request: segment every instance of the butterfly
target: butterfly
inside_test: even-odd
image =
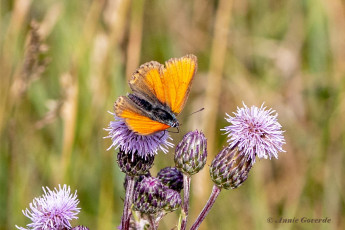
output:
[[[179,58],[173,58],[165,62],[165,66],[155,61],[148,62],[140,66],[133,74],[128,83],[132,91],[132,93],[119,97],[114,104],[115,115],[123,119],[130,130],[140,135],[150,135],[167,129],[171,127],[179,128],[179,123],[176,116],[181,112],[187,100],[192,82],[197,69],[197,60],[196,56],[190,54]]]

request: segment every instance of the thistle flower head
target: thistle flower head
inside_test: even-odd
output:
[[[120,170],[130,176],[139,176],[148,173],[149,169],[152,167],[154,160],[154,155],[149,155],[144,158],[134,153],[130,152],[127,153],[120,150],[117,156],[117,162],[120,168]]]
[[[232,148],[229,146],[223,149],[214,159],[211,164],[210,168],[210,172],[211,178],[216,185],[221,188],[230,189],[234,189],[240,186],[247,178],[250,170],[252,166],[251,158],[247,159],[245,155],[239,152],[238,148]]]
[[[172,189],[166,188],[165,192],[166,196],[165,200],[165,204],[163,207],[163,209],[167,212],[171,212],[176,210],[180,207],[181,203],[181,198],[180,193]]]
[[[196,130],[186,134],[176,148],[175,155],[174,159],[176,167],[184,173],[188,175],[192,175],[198,173],[204,166],[206,162],[207,156],[207,142],[205,137],[203,133]]]
[[[135,188],[133,199],[134,200],[133,205],[134,203],[134,210],[138,211],[142,213],[151,214],[157,213],[157,212],[161,211],[165,204],[165,198],[166,196],[165,191],[165,187],[161,182],[159,179],[152,177],[144,177],[142,181],[138,183],[138,184]]]
[[[223,129],[228,135],[228,142],[230,142],[230,147],[232,148],[236,146],[242,154],[246,155],[248,159],[251,159],[252,163],[255,163],[255,157],[270,159],[273,157],[278,158],[278,152],[284,152],[282,146],[285,142],[281,125],[278,123],[277,118],[278,114],[274,110],[270,109],[267,110],[263,105],[259,108],[255,106],[249,108],[243,102],[244,108],[237,108],[237,111],[233,117],[227,114],[226,120],[231,124]]]
[[[176,190],[174,191],[180,192],[183,188],[183,173],[176,168],[172,167],[167,167],[162,169],[158,172],[157,177],[162,183],[171,189]]]
[[[162,150],[164,153],[168,152],[168,147],[172,147],[174,145],[168,140],[171,140],[169,133],[165,131],[157,132],[151,135],[140,135],[134,132],[128,128],[124,120],[124,119],[118,117],[112,113],[116,119],[110,122],[109,126],[105,130],[109,132],[109,135],[104,138],[112,138],[112,145],[108,149],[114,148],[126,152],[134,152],[140,156],[144,158],[147,156],[157,154],[158,150]]]
[[[61,188],[60,184],[58,189],[51,190],[47,187],[43,188],[44,194],[40,197],[34,199],[32,203],[30,203],[30,209],[23,210],[23,214],[30,219],[31,219],[32,223],[28,224],[26,228],[16,226],[18,229],[23,230],[33,229],[38,230],[57,230],[70,229],[71,227],[70,220],[79,218],[77,216],[81,209],[77,207],[79,201],[77,198],[77,193],[71,194],[70,187],[65,185]]]

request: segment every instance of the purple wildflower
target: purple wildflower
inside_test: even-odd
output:
[[[278,115],[274,110],[270,109],[267,110],[263,105],[259,108],[255,106],[248,108],[243,102],[244,108],[237,108],[237,111],[234,117],[227,114],[226,120],[231,124],[223,129],[228,135],[231,149],[236,146],[237,146],[242,153],[252,160],[252,163],[255,163],[255,157],[270,159],[273,157],[278,158],[278,152],[286,152],[282,149],[282,145],[285,144],[285,141],[281,127],[277,120]]]
[[[30,219],[31,219],[32,223],[28,224],[26,228],[15,226],[21,230],[28,230],[32,229],[37,230],[44,230],[48,229],[51,230],[55,230],[70,229],[71,227],[70,220],[79,218],[77,216],[81,209],[77,207],[79,201],[77,198],[77,193],[71,194],[70,187],[65,184],[62,188],[59,184],[59,189],[55,188],[54,190],[50,190],[47,186],[46,188],[42,187],[44,192],[42,196],[34,199],[32,203],[29,205],[31,210],[26,209],[25,212],[23,209],[23,214]]]
[[[111,121],[109,125],[105,130],[109,132],[109,135],[104,138],[111,138],[113,143],[108,149],[108,150],[114,147],[115,149],[120,148],[121,151],[128,152],[133,152],[137,151],[140,157],[145,157],[148,155],[156,155],[158,150],[162,150],[164,153],[168,153],[168,147],[172,147],[174,145],[168,141],[172,139],[171,138],[167,131],[157,132],[151,135],[145,135],[147,136],[137,134],[128,128],[124,120],[124,119],[117,117],[114,113],[110,113],[115,116],[115,121]]]

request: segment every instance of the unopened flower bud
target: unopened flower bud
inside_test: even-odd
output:
[[[183,173],[176,168],[172,167],[167,167],[162,169],[158,172],[157,177],[163,184],[176,191],[179,192],[183,189]]]
[[[172,189],[166,189],[165,192],[166,196],[165,201],[166,202],[163,208],[166,212],[171,212],[176,210],[180,207],[181,203],[181,198],[180,193]]]
[[[152,166],[153,165],[154,157],[153,155],[148,155],[144,158],[143,158],[137,154],[130,152],[126,153],[126,152],[120,150],[117,156],[117,162],[119,166],[121,171],[130,176],[137,176],[142,175],[147,173]]]
[[[165,191],[166,189],[159,179],[152,177],[144,177],[142,181],[138,184],[134,192],[134,210],[141,212],[141,213],[152,214],[156,213],[161,210],[165,204],[165,200],[166,196]]]
[[[237,147],[233,148],[229,146],[221,151],[215,158],[212,162],[210,168],[210,172],[211,178],[216,185],[221,188],[228,189],[234,189],[241,185],[247,178],[250,170],[252,166],[252,158],[248,158],[243,153],[239,151]]]
[[[192,175],[198,173],[204,166],[206,162],[207,156],[207,142],[205,137],[203,133],[196,130],[186,134],[176,148],[175,155],[175,159],[174,157],[176,167],[184,173],[188,175]]]

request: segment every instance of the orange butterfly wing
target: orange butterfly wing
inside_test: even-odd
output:
[[[153,61],[144,64],[133,74],[132,78],[129,82],[131,89],[135,92],[149,98],[153,101],[157,99],[162,103],[167,105],[171,109],[173,113],[178,114],[181,112],[185,104],[189,94],[191,84],[197,69],[197,60],[196,56],[190,54],[180,58],[172,58],[165,63],[166,67],[157,62]]]
[[[187,55],[181,58],[175,58],[168,60],[165,64],[165,68],[163,71],[163,80],[165,88],[165,102],[171,109],[175,114],[179,114],[182,110],[186,102],[189,95],[190,89],[191,84],[197,69],[197,60],[196,56],[192,55]]]
[[[125,121],[128,127],[135,132],[139,133],[141,135],[149,135],[155,133],[155,132],[164,130],[171,127],[167,125],[153,120],[144,115],[130,99],[126,97],[123,96],[118,98],[114,105],[115,114],[120,117],[122,117]]]
[[[150,101],[158,100],[164,104],[165,102],[165,87],[167,87],[163,84],[162,77],[162,73],[164,66],[159,63],[155,61],[151,61],[140,66],[132,76],[131,80],[129,81],[129,85],[133,91],[145,98],[149,97]]]

